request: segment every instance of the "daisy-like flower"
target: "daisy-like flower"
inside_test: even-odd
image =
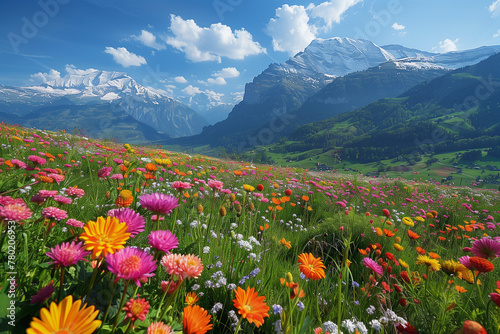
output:
[[[215,180],[209,180],[208,182],[208,186],[212,188],[214,190],[222,190],[223,184],[223,182]]]
[[[196,303],[199,299],[195,292],[191,292],[187,294],[186,293],[185,299],[185,303],[189,305],[192,305]]]
[[[127,208],[122,208],[118,209],[113,209],[108,211],[108,216],[114,217],[118,218],[120,222],[123,222],[127,224],[127,232],[131,234],[131,238],[133,238],[139,233],[144,231],[146,222],[143,217],[138,213],[131,209]]]
[[[326,277],[324,272],[325,266],[320,258],[316,258],[310,253],[301,253],[298,259],[300,271],[308,278],[315,280],[321,279]]]
[[[66,211],[55,207],[47,207],[42,210],[41,214],[47,219],[51,219],[52,218],[59,221],[63,219],[69,218],[68,217],[68,215]]]
[[[177,191],[183,191],[181,190],[186,189],[191,188],[191,184],[189,182],[175,181],[172,184],[172,188],[179,190]]]
[[[454,274],[457,269],[458,263],[453,260],[449,260],[445,261],[441,261],[441,270],[445,272],[446,274],[450,275]]]
[[[245,191],[250,192],[254,191],[255,189],[256,188],[252,186],[247,184],[244,184],[243,187]]]
[[[172,254],[168,254],[162,257],[161,263],[165,268],[167,273],[171,275],[176,275],[182,280],[186,278],[196,278],[200,275],[203,270],[203,265],[200,258],[194,255],[189,254],[187,255]]]
[[[140,205],[146,209],[156,214],[170,214],[175,208],[179,206],[177,198],[173,196],[160,193],[154,193],[152,194],[146,194],[139,197],[140,201]]]
[[[56,202],[63,204],[70,204],[72,203],[72,199],[68,197],[60,195],[57,195],[53,197]]]
[[[381,276],[383,275],[383,267],[379,265],[376,261],[372,260],[371,258],[365,257],[362,261],[365,266],[370,269],[374,272]]]
[[[101,168],[98,172],[98,177],[102,179],[103,179],[110,175],[112,170],[112,168],[110,165],[109,167],[105,167]]]
[[[84,225],[84,223],[75,219],[71,218],[66,221],[66,224],[74,227],[78,227],[82,228]]]
[[[470,263],[470,256],[463,256],[459,258],[459,262],[468,269],[472,269],[472,265]]]
[[[54,190],[40,190],[37,195],[44,197],[53,197],[57,195],[58,193],[58,191]]]
[[[28,160],[36,164],[41,165],[42,165],[46,163],[46,159],[42,158],[38,156],[32,155],[31,154],[28,158]]]
[[[92,334],[97,328],[101,324],[101,320],[95,320],[99,312],[95,310],[94,306],[86,307],[86,303],[81,309],[82,300],[73,301],[73,296],[70,295],[63,300],[58,304],[52,302],[49,309],[43,308],[40,312],[40,319],[34,318],[30,325],[31,327],[26,330],[26,334],[42,334],[61,333],[84,334]]]
[[[172,331],[171,327],[167,325],[162,322],[154,322],[148,327],[147,334],[170,334],[173,332]]]
[[[484,258],[478,257],[470,257],[469,260],[470,264],[472,268],[473,269],[483,273],[489,272],[493,271],[494,267],[494,266],[491,262]]]
[[[486,258],[495,258],[500,256],[500,242],[489,238],[484,237],[480,239],[473,242],[472,247],[472,253],[477,257]]]
[[[74,187],[70,187],[65,190],[65,193],[69,196],[76,197],[80,198],[84,196],[85,192],[83,189],[77,188],[76,186]]]
[[[126,319],[130,319],[132,323],[132,328],[134,328],[135,321],[139,320],[144,321],[149,311],[149,306],[150,308],[149,302],[144,299],[146,298],[136,299],[133,298],[128,301],[123,309],[126,313]]]
[[[120,250],[113,254],[109,254],[106,259],[107,260],[108,268],[112,273],[116,275],[117,279],[133,280],[137,286],[141,287],[141,279],[142,279],[154,276],[154,271],[156,270],[157,266],[153,256],[142,250],[135,248],[127,247]]]
[[[53,281],[51,281],[48,285],[40,289],[31,299],[30,304],[34,304],[41,303],[45,302],[47,299],[51,297],[55,290],[53,283]]]
[[[197,305],[189,305],[184,308],[183,319],[183,334],[203,334],[212,329],[213,325],[210,323],[211,317],[206,310],[201,307]]]
[[[45,254],[49,257],[55,261],[50,264],[55,264],[56,268],[63,267],[67,267],[77,263],[78,261],[83,260],[86,256],[92,253],[84,249],[83,242],[75,243],[74,240],[71,244],[68,242],[57,245]]]
[[[234,307],[238,309],[238,313],[242,315],[242,317],[246,319],[251,323],[255,323],[257,328],[261,326],[264,322],[264,317],[269,317],[268,312],[270,309],[265,302],[265,296],[258,296],[258,292],[255,292],[255,288],[247,287],[246,291],[238,287],[234,292],[236,297],[233,301]]]
[[[129,190],[122,190],[116,200],[115,205],[116,205],[121,208],[125,207],[129,207],[133,202],[134,198],[132,195],[132,192]]]
[[[413,227],[414,225],[414,223],[412,219],[408,217],[403,217],[402,221],[403,223],[404,224],[410,227]]]
[[[159,230],[157,231],[152,231],[148,237],[149,245],[158,250],[163,252],[168,253],[173,249],[178,247],[179,242],[177,237],[170,231],[165,231]]]
[[[31,210],[24,204],[16,203],[14,204],[8,204],[4,206],[0,206],[0,220],[5,220],[18,222],[24,220],[29,219],[32,214]]]
[[[106,217],[108,218],[98,217],[96,221],[90,221],[83,227],[84,231],[79,238],[84,240],[86,249],[92,251],[92,259],[95,259],[100,256],[107,257],[108,254],[112,254],[121,249],[123,249],[126,242],[130,238],[130,233],[126,232],[128,227],[125,223],[120,223],[116,217]]]
[[[23,168],[23,169],[27,167],[26,163],[23,162],[17,159],[13,159],[12,158],[11,163],[14,165],[18,168]]]
[[[420,255],[417,257],[417,261],[416,264],[421,264],[425,265],[432,271],[439,271],[441,268],[441,266],[438,259],[433,259],[425,255]]]

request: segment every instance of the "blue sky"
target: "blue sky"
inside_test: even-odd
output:
[[[314,38],[347,37],[368,39],[379,45],[398,44],[427,51],[438,52],[469,49],[485,45],[500,45],[500,0],[342,0],[320,1],[232,0],[134,0],[33,0],[11,1],[1,0],[0,8],[0,84],[26,86],[52,76],[65,76],[67,69],[94,69],[126,72],[141,84],[165,91],[171,96],[184,101],[195,93],[204,92],[214,101],[233,103],[243,96],[245,82],[249,82],[272,63],[281,63],[306,46]]]

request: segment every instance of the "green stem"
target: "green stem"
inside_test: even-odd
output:
[[[212,218],[215,204],[215,190],[213,190],[213,194],[212,201],[211,211],[209,219],[209,221],[206,232],[205,237],[205,241],[207,240],[209,231],[210,230]]]
[[[96,278],[99,268],[100,262],[98,259],[97,262],[93,272],[89,286],[85,295],[83,299],[85,302],[89,296]]]
[[[125,332],[125,334],[128,334],[133,325],[132,319],[130,322],[129,320],[129,323]]]
[[[115,319],[112,330],[112,333],[114,333],[120,318],[121,312],[127,293],[128,283],[129,285],[130,280],[126,280],[122,297],[119,305],[118,312]]]
[[[61,276],[60,283],[57,300],[59,303],[61,295],[63,288],[65,272],[65,268],[63,265],[61,268]]]
[[[172,284],[172,281],[170,280],[168,285],[162,295],[159,306],[156,317],[156,321],[158,321],[158,319],[163,303],[165,298],[167,294],[171,284]]]
[[[170,304],[171,305],[184,282],[186,280],[182,280],[174,293],[172,293],[167,301],[166,305],[162,312],[160,317],[160,321],[161,321],[169,308]],[[168,292],[168,289],[167,290]]]
[[[241,317],[238,322],[236,327],[235,330],[234,334],[236,334],[240,331],[241,327],[240,329],[241,325],[241,322],[243,318]]]
[[[104,325],[107,319],[108,314],[112,303],[113,302],[113,298],[115,294],[118,283],[119,282],[115,282],[114,285],[113,291],[106,309],[105,312],[102,322],[103,326]],[[99,333],[102,328],[102,326],[101,326],[98,331],[97,333]]]

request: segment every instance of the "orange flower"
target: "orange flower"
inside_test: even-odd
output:
[[[438,259],[441,257],[437,254],[432,252],[429,252],[428,255],[433,259]]]
[[[459,293],[464,293],[468,291],[464,288],[460,286],[456,285],[455,288]]]
[[[247,319],[251,323],[255,323],[257,328],[261,326],[264,322],[264,318],[269,316],[268,314],[269,308],[265,302],[265,296],[258,296],[258,292],[255,292],[255,288],[247,287],[246,291],[238,287],[234,292],[236,297],[233,301],[233,305],[238,309],[238,313],[242,315],[242,317]]]
[[[300,271],[308,278],[315,280],[321,279],[326,277],[324,270],[322,270],[326,268],[321,259],[320,258],[316,258],[310,253],[301,253],[298,259]]]
[[[494,265],[488,260],[483,258],[477,257],[470,257],[469,260],[472,267],[476,270],[483,273],[489,272],[493,271],[494,267]]]
[[[98,216],[97,221],[88,221],[84,228],[84,232],[78,237],[85,242],[85,249],[92,252],[92,259],[95,259],[100,256],[106,257],[108,254],[112,254],[121,249],[123,249],[126,242],[131,234],[126,232],[128,228],[127,224],[123,222],[119,222],[118,218],[108,216],[107,218],[99,217]]]
[[[387,237],[391,237],[395,235],[393,232],[387,229],[383,229],[384,233],[386,236]]]
[[[416,239],[420,238],[420,235],[415,232],[414,232],[410,230],[408,230],[407,233],[410,239]]]
[[[309,197],[307,195],[303,195],[302,198],[302,200],[306,202],[309,201]]]
[[[292,248],[291,247],[291,241],[286,241],[285,238],[282,238],[280,241],[280,243],[286,247],[288,249]]]
[[[151,163],[147,163],[145,166],[146,170],[151,171],[149,172],[153,172],[157,170],[157,169],[156,165]]]
[[[238,170],[234,170],[233,172],[235,176],[241,176],[242,175],[242,171]]]
[[[210,323],[211,315],[208,315],[208,312],[201,307],[197,305],[189,305],[184,308],[183,325],[183,334],[203,334],[212,329],[213,325]]]
[[[282,204],[281,203],[281,202],[278,198],[274,198],[273,196],[272,200],[273,204],[278,205]]]
[[[196,303],[199,299],[195,292],[191,292],[187,294],[186,293],[185,299],[185,303],[189,304],[187,305],[192,305]]]
[[[416,248],[416,249],[419,254],[423,255],[425,254],[425,250],[423,248],[419,247]]]
[[[383,234],[383,232],[381,228],[377,227],[375,229],[376,233],[378,236],[382,236]]]

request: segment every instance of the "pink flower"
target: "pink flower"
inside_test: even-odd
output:
[[[76,187],[70,187],[66,189],[65,192],[68,196],[71,196],[80,198],[84,196],[85,192],[84,190]]]
[[[70,204],[72,203],[72,199],[71,198],[60,195],[57,195],[53,197],[56,202],[63,204]]]
[[[24,204],[15,203],[17,204],[9,204],[0,208],[0,218],[2,218],[2,220],[12,220],[16,222],[23,220],[29,219],[31,217],[32,213],[28,207],[23,203]]]
[[[208,182],[208,186],[212,188],[214,190],[221,190],[223,186],[223,182],[215,180],[209,180]]]
[[[133,280],[139,288],[141,285],[140,279],[155,276],[154,271],[156,270],[157,266],[152,255],[149,254],[145,251],[127,246],[126,248],[120,250],[113,254],[108,254],[106,260],[108,265],[108,269],[117,277],[116,282],[120,279]]]
[[[83,228],[84,224],[84,223],[78,220],[71,218],[66,221],[66,224],[74,227],[78,227]]]
[[[115,180],[119,180],[123,179],[123,175],[121,174],[114,174],[110,176],[110,179]]]
[[[168,288],[167,294],[171,294],[175,292],[177,290],[180,281],[174,282],[176,281],[162,281],[160,285],[163,292]]]
[[[27,167],[26,163],[23,162],[17,159],[13,159],[12,158],[11,163],[14,165],[18,168],[23,168],[23,169]]]
[[[186,189],[191,188],[191,184],[187,182],[175,181],[172,184],[172,186],[173,188],[178,190],[179,191],[183,190],[181,189]]]
[[[38,195],[44,197],[53,197],[58,194],[58,191],[56,190],[39,190]]]
[[[20,204],[26,206],[26,205],[22,199],[21,198],[13,199],[12,197],[8,196],[0,196],[0,205],[5,206],[11,204]]]
[[[135,321],[138,320],[144,321],[149,311],[149,304],[144,298],[140,299],[133,299],[133,298],[128,301],[123,309],[126,313],[126,319],[130,319],[132,323],[132,328],[134,328]]]
[[[194,255],[189,254],[187,255],[172,254],[168,254],[162,257],[161,263],[165,268],[167,273],[171,275],[176,275],[182,280],[186,278],[198,278],[203,270],[203,265],[200,258]]]
[[[53,285],[53,281],[51,281],[48,285],[40,289],[31,299],[30,304],[35,304],[40,303],[40,304],[46,301],[47,299],[51,297],[55,290]]]
[[[173,249],[178,247],[179,242],[176,236],[170,231],[165,231],[159,230],[151,232],[148,238],[149,244],[154,248],[158,250],[163,252],[168,253]]]
[[[85,250],[82,242],[75,244],[75,240],[71,244],[68,242],[57,245],[45,254],[49,257],[54,260],[53,264],[55,264],[56,268],[61,267],[67,267],[77,263],[78,261],[83,260],[85,256],[86,256],[92,253]]]
[[[56,183],[60,183],[60,182],[64,181],[65,177],[66,176],[55,173],[51,173],[47,175],[56,181]]]
[[[112,171],[112,167],[104,167],[98,171],[98,177],[102,179],[103,179],[110,175],[111,171]]]
[[[365,257],[362,261],[365,266],[381,276],[383,275],[383,268],[375,261],[367,257]]]
[[[67,218],[68,218],[68,216],[67,212],[61,209],[54,207],[47,207],[43,209],[41,215],[48,219],[53,218],[59,221],[60,220]]]
[[[144,207],[144,208],[157,214],[171,214],[172,210],[179,206],[177,198],[172,196],[161,193],[155,193],[151,194],[146,194],[139,197],[140,201],[140,205]]]
[[[148,334],[170,334],[173,332],[172,331],[171,327],[167,325],[162,322],[153,322],[153,324],[152,322],[148,328],[147,333]]]
[[[146,223],[144,219],[140,214],[129,208],[122,208],[118,209],[113,209],[108,211],[108,216],[114,217],[118,218],[120,222],[124,222],[128,225],[127,232],[132,234],[129,236],[133,238],[140,232],[144,231]]]
[[[117,164],[123,164],[123,160],[118,158],[113,159],[113,163],[114,162]]]
[[[487,259],[488,258],[495,258],[500,256],[500,242],[494,240],[489,238],[484,237],[480,239],[473,242],[472,247],[472,252],[475,256]]]
[[[473,268],[470,262],[470,256],[464,256],[459,258],[459,262],[467,268],[469,269],[473,269]]]
[[[46,163],[46,159],[42,158],[38,156],[32,155],[31,154],[28,158],[28,160],[37,164],[42,165]]]

